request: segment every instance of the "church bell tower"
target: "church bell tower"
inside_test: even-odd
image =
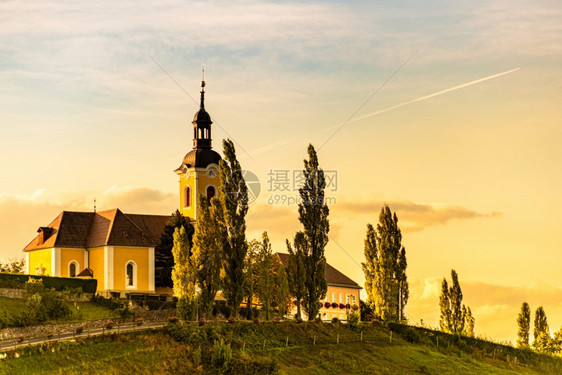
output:
[[[211,128],[212,121],[210,115],[205,109],[205,83],[204,76],[201,85],[200,110],[196,113],[192,122],[193,126],[193,149],[188,152],[183,159],[182,164],[174,171],[179,177],[179,210],[184,216],[188,217],[191,222],[196,221],[197,217],[197,207],[198,195],[202,194],[209,200],[214,196],[218,194],[219,181],[218,166],[221,156],[212,149]]]

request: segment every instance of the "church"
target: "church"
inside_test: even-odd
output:
[[[172,216],[160,215],[128,214],[116,209],[97,212],[79,212],[63,211],[47,226],[38,228],[36,237],[24,248],[26,269],[26,274],[66,277],[92,277],[98,281],[98,293],[103,295],[133,293],[171,294],[170,288],[160,288],[155,285],[155,248],[158,244],[164,228]],[[212,149],[211,126],[211,117],[205,109],[205,81],[201,83],[200,107],[193,120],[193,148],[186,154],[178,168],[174,172],[179,176],[179,211],[195,225],[197,218],[197,195],[202,194],[210,199],[218,194],[219,182],[218,166],[222,156]],[[320,312],[325,320],[334,317],[343,319],[350,306],[358,305],[360,286],[327,263],[326,276],[328,292]],[[285,265],[288,260],[288,254],[276,253]]]
[[[63,211],[48,225],[37,230],[37,236],[24,248],[26,269],[26,274],[43,275],[66,277],[92,277],[98,280],[98,292],[105,294],[111,292],[128,293],[126,292],[166,294],[170,292],[169,288],[159,290],[155,284],[155,248],[159,242],[161,233],[171,216],[159,215],[127,214],[118,209],[96,212],[79,212]],[[218,166],[221,156],[212,149],[211,126],[212,122],[209,114],[205,109],[205,82],[202,80],[200,107],[193,120],[193,149],[188,152],[175,172],[179,177],[179,211],[193,223],[197,220],[197,197],[200,192],[209,199],[218,194],[219,181]]]

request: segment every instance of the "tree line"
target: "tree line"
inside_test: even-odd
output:
[[[178,314],[185,319],[194,319],[198,317],[210,317],[217,308],[216,297],[220,293],[225,300],[226,315],[238,317],[243,307],[246,318],[255,316],[255,306],[260,305],[265,319],[270,319],[274,310],[282,316],[291,310],[291,300],[295,300],[300,315],[301,306],[310,321],[317,318],[321,305],[319,301],[326,297],[325,260],[324,249],[328,241],[329,222],[328,217],[329,211],[324,198],[326,183],[323,171],[320,167],[315,149],[311,144],[308,148],[308,159],[304,160],[304,184],[299,190],[301,201],[298,208],[299,220],[304,228],[296,233],[292,241],[286,240],[289,259],[286,267],[273,253],[267,232],[263,233],[261,241],[246,239],[246,216],[248,209],[248,193],[241,166],[236,157],[235,147],[231,140],[223,140],[224,159],[219,162],[219,194],[209,201],[202,195],[198,195],[198,220],[194,228],[177,210],[164,230],[155,254],[156,286],[172,287],[175,295],[178,299]]]

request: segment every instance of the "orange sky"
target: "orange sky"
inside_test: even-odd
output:
[[[258,238],[263,230],[269,231],[276,251],[285,251],[283,241],[299,229],[296,206],[271,202],[278,195],[294,198],[297,192],[269,192],[268,172],[300,169],[309,141],[319,148],[354,113],[354,117],[318,151],[322,167],[337,172],[337,188],[330,195],[331,240],[326,251],[329,262],[362,284],[363,239],[367,222],[375,224],[383,202],[398,213],[408,257],[411,290],[407,313],[411,320],[437,326],[439,282],[455,268],[459,274],[466,301],[476,317],[476,334],[515,342],[516,316],[523,299],[533,308],[544,305],[552,332],[562,325],[561,227],[562,217],[561,129],[562,101],[562,8],[557,2],[430,2],[426,4],[385,2],[273,3],[262,1],[139,5],[128,3],[58,4],[3,2],[0,6],[0,143],[0,257],[15,257],[32,238],[38,226],[47,224],[62,210],[91,210],[96,196],[99,210],[120,207],[124,212],[169,214],[177,205],[177,176],[172,173],[191,146],[190,122],[198,106],[187,96],[198,97],[201,63],[206,63],[207,108],[215,122],[213,130],[215,149],[220,150],[220,140],[230,135],[236,142],[240,162],[260,178],[263,191],[248,213],[248,238]],[[519,68],[510,73],[464,87],[463,85]],[[154,63],[160,64],[176,83]],[[385,112],[381,110],[412,102]],[[460,86],[457,90],[431,95]]]

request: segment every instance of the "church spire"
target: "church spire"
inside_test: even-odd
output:
[[[204,78],[204,66],[203,64],[202,71],[201,92],[200,109],[195,115],[192,123],[194,127],[194,131],[193,146],[194,149],[209,149],[212,147],[211,130],[211,126],[212,122],[210,116],[205,109],[204,101],[205,87],[206,86]]]
[[[205,84],[204,75],[205,71],[204,68],[204,64],[202,64],[202,72],[201,91],[201,96],[200,105],[200,109],[204,110],[205,109],[204,104],[204,98],[205,90],[204,92]]]

